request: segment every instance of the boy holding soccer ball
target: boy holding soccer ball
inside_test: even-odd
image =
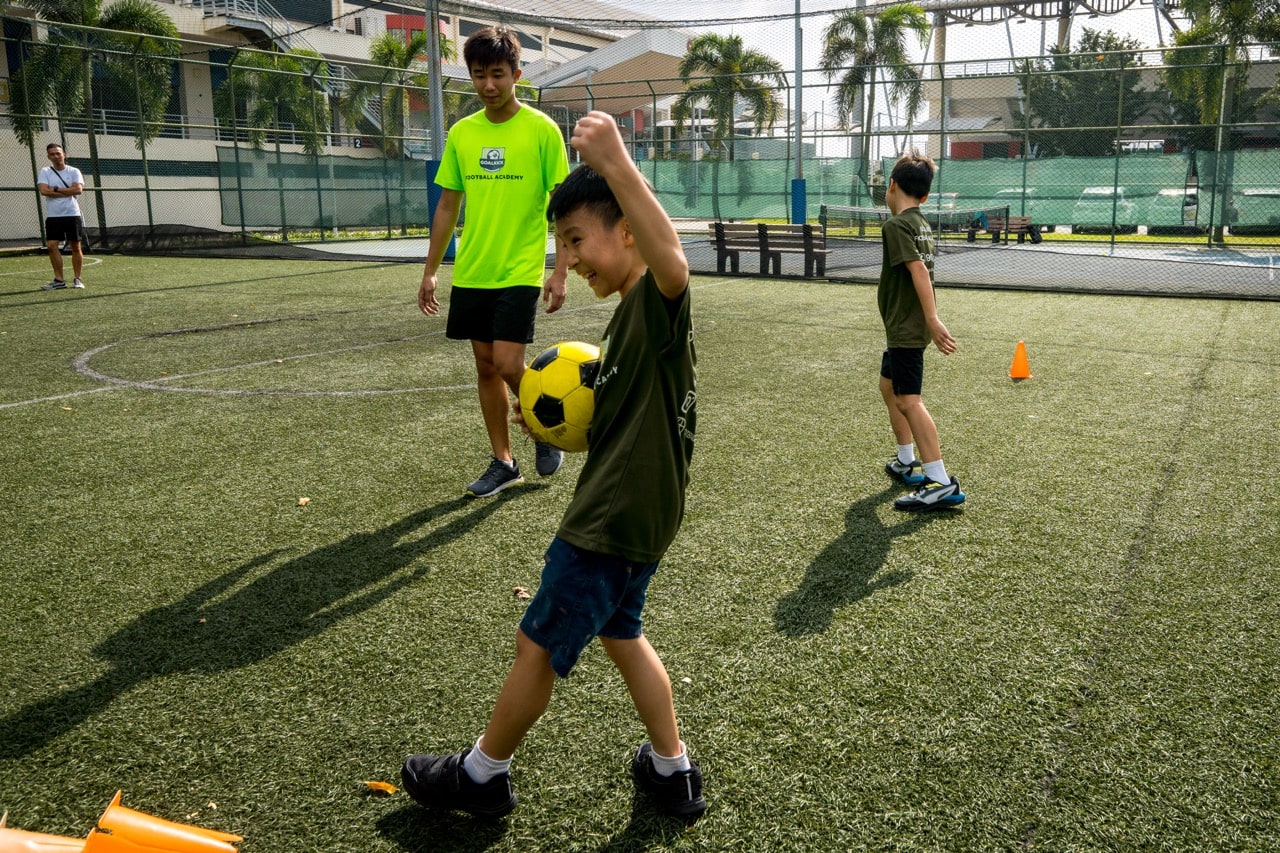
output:
[[[568,262],[599,297],[621,296],[602,341],[588,456],[559,529],[546,554],[540,588],[526,610],[516,635],[516,656],[484,732],[472,747],[451,755],[412,755],[401,768],[404,787],[419,804],[498,819],[516,806],[508,769],[517,746],[548,706],[557,677],[567,677],[583,649],[597,636],[622,676],[649,738],[635,753],[630,768],[636,787],[666,813],[694,819],[706,808],[699,768],[690,760],[678,730],[670,681],[662,662],[641,631],[647,585],[681,524],[696,422],[695,358],[688,286],[688,264],[675,228],[626,150],[619,130],[610,115],[593,111],[578,121],[570,141],[584,162],[552,194],[547,212]]]
[[[895,509],[924,510],[960,505],[966,499],[957,479],[948,475],[942,459],[936,424],[921,399],[925,350],[931,341],[946,356],[956,351],[956,341],[938,317],[933,284],[934,244],[932,231],[920,207],[928,195],[936,168],[931,159],[912,151],[894,163],[885,200],[893,216],[882,225],[883,260],[877,295],[880,313],[885,326],[887,346],[882,358],[879,384],[899,451],[884,468],[890,476],[916,489],[895,501]],[[919,452],[919,461],[913,449],[913,441]]]

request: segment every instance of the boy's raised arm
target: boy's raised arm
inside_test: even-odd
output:
[[[572,133],[571,145],[581,155],[582,159],[606,180],[618,201],[637,246],[640,255],[652,273],[660,291],[668,298],[676,299],[688,288],[689,267],[678,235],[673,224],[629,155],[614,119],[606,112],[592,111],[578,121]]]

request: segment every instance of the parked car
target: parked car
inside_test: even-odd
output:
[[[940,193],[931,193],[921,207],[922,212],[931,223],[936,221],[935,217],[941,220],[940,225],[941,230],[960,230],[961,224],[950,219],[948,215],[958,209],[959,192],[942,192]]]
[[[1082,233],[1088,230],[1100,231],[1110,233],[1114,221],[1116,233],[1131,233],[1137,230],[1137,222],[1134,203],[1125,198],[1125,187],[1098,186],[1085,188],[1072,210],[1072,233]]]
[[[1035,188],[1029,187],[1024,190],[1020,188],[1007,188],[998,190],[993,196],[989,206],[996,207],[1008,207],[1010,216],[1030,216],[1032,224],[1037,225],[1040,232],[1051,232],[1055,226],[1051,223],[1043,221],[1046,206],[1039,197]]]
[[[1199,223],[1198,191],[1193,188],[1167,188],[1161,190],[1152,198],[1146,218],[1149,234],[1164,233],[1183,233],[1204,231],[1205,227]]]
[[[1240,235],[1271,235],[1280,234],[1280,188],[1250,188],[1235,194],[1233,217],[1230,223],[1230,233]]]

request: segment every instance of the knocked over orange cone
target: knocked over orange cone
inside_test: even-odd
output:
[[[5,817],[0,817],[0,853],[237,853],[231,843],[243,840],[240,836],[169,821],[120,806],[121,794],[119,790],[86,840],[4,828]]]
[[[83,853],[235,853],[236,849],[231,843],[243,840],[240,836],[174,822],[155,817],[121,806],[119,790],[86,841],[83,849]]]
[[[0,853],[82,853],[85,844],[82,840],[53,835],[5,828],[7,814],[0,817]]]
[[[1018,341],[1016,346],[1014,358],[1009,373],[1009,377],[1015,380],[1020,380],[1032,378],[1025,343],[1022,341]]]

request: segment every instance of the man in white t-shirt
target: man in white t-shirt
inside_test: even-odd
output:
[[[80,169],[67,165],[65,150],[57,143],[51,143],[45,148],[51,165],[41,168],[38,177],[39,194],[46,199],[46,214],[45,233],[47,249],[54,275],[53,280],[41,287],[46,290],[62,289],[68,287],[64,279],[63,257],[59,247],[64,240],[71,248],[74,277],[72,288],[84,288],[81,278],[83,266],[83,254],[80,235],[81,212],[76,198],[83,192],[84,180]]]

